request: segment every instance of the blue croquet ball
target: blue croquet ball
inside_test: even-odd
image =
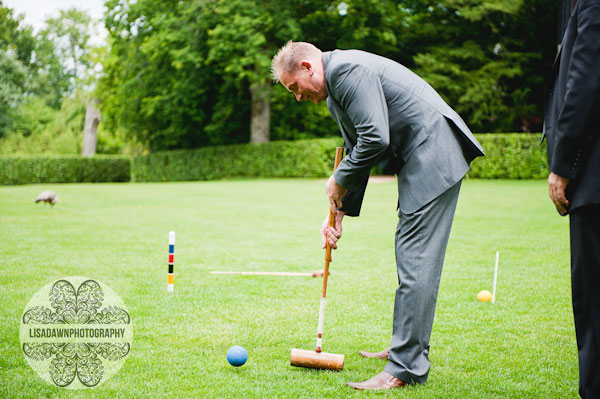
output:
[[[227,352],[227,360],[232,366],[237,367],[241,366],[247,362],[248,356],[247,351],[242,347],[237,345],[230,348]]]

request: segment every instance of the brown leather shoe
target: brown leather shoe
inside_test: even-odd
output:
[[[373,358],[388,359],[390,348],[388,348],[380,352],[374,353],[375,352],[360,351],[359,354],[364,357],[367,358]]]
[[[391,389],[401,387],[407,384],[406,383],[385,371],[384,371],[366,381],[357,383],[351,382],[347,383],[347,385],[354,388],[358,390],[372,390]]]

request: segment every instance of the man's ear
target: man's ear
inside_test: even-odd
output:
[[[308,71],[312,76],[313,72],[312,66],[310,62],[311,61],[306,60],[302,60],[304,61],[301,61],[301,65],[302,69]]]

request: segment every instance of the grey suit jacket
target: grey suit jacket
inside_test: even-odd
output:
[[[327,106],[341,130],[347,153],[334,174],[337,183],[350,191],[342,200],[342,209],[350,216],[358,216],[368,179],[371,167],[379,162],[386,171],[398,173],[399,207],[402,212],[411,214],[434,199],[458,182],[468,170],[470,163],[475,157],[485,155],[482,148],[460,116],[450,108],[434,89],[421,78],[400,64],[380,56],[357,50],[337,50],[322,53],[328,97]]]

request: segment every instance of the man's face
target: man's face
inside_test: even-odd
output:
[[[280,81],[289,91],[293,93],[298,101],[311,101],[316,104],[319,103],[327,98],[327,93],[324,82],[324,79],[319,79],[319,75],[314,73],[315,72],[310,64],[303,62],[301,69],[295,71],[291,73],[283,71],[280,76]]]

